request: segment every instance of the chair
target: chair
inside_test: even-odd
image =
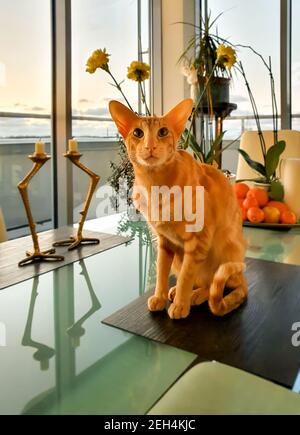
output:
[[[232,367],[217,362],[204,362],[195,366],[182,376],[147,414],[154,415],[276,415],[280,414],[287,415],[300,415],[300,395],[266,380]]]
[[[0,209],[0,243],[6,241],[7,241],[7,237],[6,228],[5,224],[4,219],[1,208]]]
[[[280,159],[291,157],[300,158],[300,132],[292,130],[280,130],[278,133],[278,140],[286,140],[286,148]],[[247,152],[253,160],[263,163],[259,137],[257,131],[245,131],[241,138],[240,148]],[[241,155],[239,154],[236,180],[257,178],[259,175],[249,167]],[[274,138],[273,131],[264,131],[263,134],[266,144],[267,149],[271,147],[274,143]]]

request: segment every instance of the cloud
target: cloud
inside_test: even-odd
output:
[[[245,96],[239,95],[231,95],[231,101],[235,103],[242,103],[250,101]]]
[[[94,103],[94,101],[89,99],[87,99],[83,98],[79,100],[79,103]]]
[[[34,106],[30,108],[32,111],[45,111],[45,108],[40,106]]]
[[[20,103],[21,102],[16,102],[14,105],[15,108],[24,109],[22,110],[26,110],[30,107],[26,104]]]
[[[102,101],[107,102],[109,102],[113,99],[110,97],[104,97],[106,98],[102,98]],[[116,101],[124,102],[125,101],[121,98],[112,98]]]
[[[86,110],[82,111],[77,109],[73,110],[73,114],[84,116],[108,116],[108,109],[105,107],[99,108],[95,107],[97,108],[90,108]]]
[[[243,110],[238,108],[237,110],[232,112],[232,116],[252,116],[253,114],[253,110],[252,112],[249,108],[249,110]],[[229,117],[228,119],[230,119]]]

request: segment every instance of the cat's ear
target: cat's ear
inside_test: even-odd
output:
[[[182,133],[189,118],[192,112],[193,106],[193,100],[191,99],[185,99],[163,117],[166,122],[171,126],[177,135],[179,137]]]
[[[131,129],[133,124],[138,120],[138,116],[124,105],[117,101],[110,101],[109,106],[109,110],[112,117],[120,133],[125,140],[127,138],[128,134]]]

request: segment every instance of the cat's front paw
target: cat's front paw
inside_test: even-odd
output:
[[[166,300],[158,297],[154,295],[148,298],[148,309],[151,311],[161,311],[165,309],[166,305]]]
[[[183,319],[187,317],[189,315],[190,311],[190,304],[177,303],[175,300],[170,306],[168,310],[169,317],[172,319]]]
[[[175,286],[171,288],[168,293],[168,300],[171,302],[173,302],[175,298],[176,292],[176,286]]]

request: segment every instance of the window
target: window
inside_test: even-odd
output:
[[[85,65],[88,58],[95,49],[101,49],[105,48],[110,55],[109,65],[112,72],[118,81],[122,82],[122,88],[127,98],[135,110],[139,110],[140,101],[137,84],[132,81],[126,79],[127,67],[134,60],[142,59],[149,63],[149,0],[72,0],[72,112],[73,116],[72,135],[78,139],[80,150],[83,154],[81,161],[101,176],[100,185],[106,184],[111,171],[109,162],[117,160],[118,146],[116,139],[117,131],[108,111],[109,100],[116,99],[124,102],[118,90],[111,85],[112,80],[104,71],[98,70],[93,74],[88,74],[85,70]],[[86,195],[89,180],[86,175],[75,169],[73,173],[74,199],[74,222],[78,222],[78,213],[81,209]],[[90,208],[88,218],[100,217],[96,207],[100,200],[95,194]],[[150,94],[148,81],[146,91],[148,98]]]
[[[51,9],[57,0],[0,0],[0,26],[1,30],[0,51],[0,207],[3,211],[10,238],[28,234],[29,230],[22,202],[17,187],[18,183],[30,169],[32,164],[27,156],[33,152],[35,143],[40,137],[46,144],[46,151],[51,154],[51,129],[52,81],[51,48],[55,41],[51,41]],[[106,47],[111,56],[110,61],[111,69],[120,81],[126,78],[127,68],[131,61],[141,59],[149,63],[149,0],[71,0],[72,15],[66,17],[72,23],[72,135],[78,139],[80,148],[84,155],[82,161],[101,176],[101,184],[105,184],[111,172],[109,162],[116,160],[118,152],[117,132],[108,112],[108,100],[113,99],[120,99],[120,93],[110,85],[108,77],[102,70],[91,76],[84,71],[87,58],[94,49]],[[39,231],[53,227],[53,209],[52,204],[56,204],[52,197],[52,165],[49,161],[30,184],[30,195],[32,210]],[[74,221],[78,223],[78,212],[84,202],[89,179],[75,168],[73,172],[74,188]],[[139,110],[140,100],[137,84],[127,80],[123,84],[124,91],[134,108]],[[95,196],[90,208],[89,218],[96,217],[97,200]],[[63,180],[66,174],[57,173],[58,179]],[[148,100],[151,92],[147,87]]]
[[[267,61],[270,55],[272,59],[272,68],[275,80],[277,102],[280,104],[280,0],[254,0],[250,2],[246,0],[209,0],[209,7],[214,18],[223,12],[217,22],[218,26],[219,35],[227,39],[234,44],[240,44],[250,46],[264,56]],[[238,57],[242,62],[252,91],[258,107],[259,114],[271,117],[264,121],[262,127],[267,130],[272,128],[271,118],[272,112],[270,83],[268,71],[257,56],[249,50],[245,48],[238,48]],[[250,116],[253,114],[247,91],[242,76],[233,74],[231,93],[231,102],[236,103],[239,108],[231,114],[236,117]],[[251,128],[256,129],[254,121],[245,120],[243,124],[247,129]],[[235,134],[239,133],[241,129],[241,120],[238,127],[236,124]],[[266,21],[270,24],[266,26]]]
[[[17,187],[18,183],[29,170],[33,163],[26,157],[33,152],[35,142],[40,138],[47,143],[46,151],[50,153],[51,122],[50,118],[51,108],[51,48],[50,25],[50,0],[0,0],[0,26],[1,30],[0,47],[0,207],[3,211],[10,238],[28,233],[27,220]],[[51,160],[43,168],[30,185],[30,196],[33,215],[38,225],[38,230],[47,229],[52,227]]]
[[[275,81],[276,95],[279,114],[280,112],[280,0],[254,0],[250,2],[246,0],[208,0],[208,7],[214,19],[221,14],[216,23],[219,36],[229,40],[233,44],[239,44],[252,47],[268,61],[271,55],[273,73]],[[238,58],[242,63],[259,111],[262,129],[269,130],[273,128],[272,117],[271,90],[268,71],[259,58],[248,48],[238,48]],[[237,139],[244,130],[257,130],[252,108],[242,76],[234,71],[230,91],[230,100],[238,106],[237,110],[232,112],[231,117],[225,120],[223,128],[226,132],[225,139],[229,141]],[[238,141],[235,146],[223,153],[223,167],[235,173],[238,157],[238,153],[234,150],[239,146]]]

